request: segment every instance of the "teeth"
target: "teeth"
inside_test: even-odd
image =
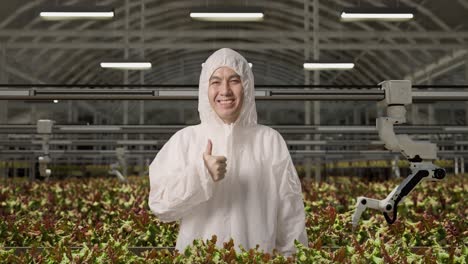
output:
[[[229,100],[218,100],[218,102],[223,103],[231,103],[235,100],[231,99]]]

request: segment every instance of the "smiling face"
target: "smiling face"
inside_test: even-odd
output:
[[[235,71],[228,67],[219,67],[212,75],[209,80],[208,96],[211,107],[223,121],[224,123],[229,124],[235,122],[239,116],[241,111],[243,100],[243,90],[242,81],[239,75]]]

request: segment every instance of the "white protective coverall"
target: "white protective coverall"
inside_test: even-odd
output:
[[[153,213],[163,222],[181,220],[176,247],[181,252],[196,239],[211,239],[212,235],[216,234],[218,247],[233,238],[237,251],[240,244],[246,249],[254,248],[257,244],[266,252],[271,252],[275,248],[284,255],[290,255],[295,252],[294,239],[307,246],[307,235],[305,229],[305,215],[300,182],[285,142],[281,135],[274,129],[258,124],[255,102],[253,73],[244,57],[231,49],[223,48],[212,54],[205,63],[202,69],[199,85],[199,111],[201,124],[187,127],[175,133],[159,152],[149,168],[150,185],[149,206]],[[231,67],[242,79],[244,99],[240,115],[236,122],[229,125],[224,123],[211,107],[208,98],[209,79],[215,70],[223,66]],[[214,182],[204,164],[203,155],[210,138],[213,144],[212,155],[227,157],[227,171],[224,179]]]

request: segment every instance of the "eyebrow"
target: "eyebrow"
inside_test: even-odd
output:
[[[232,74],[234,75],[229,76],[228,80],[234,78],[239,78],[240,79],[241,78],[240,75],[236,74]]]
[[[232,74],[232,75],[228,77],[228,81],[229,80],[233,78],[239,78],[239,79],[241,78],[240,75],[236,74]],[[209,80],[210,81],[214,79],[219,80],[223,79],[217,76],[211,76]]]
[[[221,78],[217,76],[211,76],[209,80],[210,81],[214,79],[219,80],[221,80]]]

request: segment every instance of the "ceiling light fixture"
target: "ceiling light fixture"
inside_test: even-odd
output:
[[[115,15],[114,11],[112,8],[100,6],[91,7],[85,6],[87,7],[67,6],[62,6],[60,7],[55,7],[47,8],[43,11],[41,11],[39,15],[42,19],[47,20],[65,20],[88,19],[112,19]]]
[[[116,61],[112,62],[101,62],[100,65],[103,68],[119,69],[126,70],[146,70],[151,68],[152,64],[149,62],[137,62],[127,61],[129,62],[123,61]]]
[[[406,21],[414,18],[414,9],[389,8],[353,8],[351,9],[346,9],[342,11],[341,16],[341,21],[345,22],[360,21],[378,20],[389,21]]]
[[[348,70],[354,68],[354,63],[333,62],[313,62],[311,63],[304,63],[303,65],[304,69],[309,70]]]
[[[221,8],[215,7],[217,8],[202,8],[192,9],[190,13],[190,17],[195,20],[205,21],[220,22],[251,22],[262,21],[264,17],[263,11],[258,8],[230,7],[225,7]]]

